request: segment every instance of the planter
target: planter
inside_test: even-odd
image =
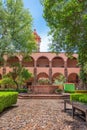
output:
[[[32,86],[32,92],[35,94],[50,94],[55,93],[55,89],[59,88],[57,87],[59,86],[49,85],[35,85],[37,86]]]

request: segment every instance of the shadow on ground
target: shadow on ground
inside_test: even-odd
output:
[[[0,117],[9,112],[9,111],[18,107],[18,105],[12,105],[14,106],[9,106],[11,107],[6,108],[0,113]]]

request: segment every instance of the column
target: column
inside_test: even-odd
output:
[[[52,63],[53,62],[49,61],[49,76],[50,84],[52,84]]]
[[[66,83],[68,80],[68,74],[67,65],[67,61],[64,61],[64,74],[66,79]]]
[[[3,75],[7,74],[6,73],[6,69],[7,57],[5,54],[4,56],[3,59],[4,57],[4,62],[2,72]]]
[[[37,72],[36,61],[34,61],[34,85],[36,85],[37,79]]]

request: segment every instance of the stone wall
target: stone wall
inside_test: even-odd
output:
[[[59,87],[58,86],[50,85],[34,85],[36,86],[31,86],[31,88],[30,88],[34,94],[50,94],[55,93],[55,89]]]

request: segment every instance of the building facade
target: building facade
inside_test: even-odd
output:
[[[12,67],[11,69],[10,66],[12,63],[19,63],[31,72],[34,76],[34,77],[31,81],[29,80],[28,82],[34,85],[36,85],[38,81],[39,78],[49,78],[51,84],[53,83],[54,79],[60,75],[61,74],[65,76],[66,77],[66,81],[68,82],[75,83],[77,84],[79,81],[79,75],[78,77],[80,70],[80,69],[78,65],[77,64],[77,60],[78,56],[77,54],[73,54],[73,59],[68,58],[65,54],[66,53],[61,53],[57,55],[57,54],[49,52],[40,52],[40,45],[41,39],[39,35],[37,33],[35,29],[34,32],[34,33],[37,46],[37,52],[32,53],[31,56],[30,55],[26,61],[26,59],[21,56],[23,55],[18,54],[13,57],[10,57],[4,56],[4,60],[5,62],[4,66],[0,68],[0,79],[1,79],[3,74],[7,74],[8,72],[12,71]]]
[[[69,82],[78,83],[79,81],[79,77],[78,77],[80,70],[80,69],[77,64],[77,58],[78,58],[77,54],[73,54],[73,59],[68,58],[65,54],[66,53],[61,53],[57,55],[55,53],[45,52],[35,52],[37,53],[32,53],[32,54],[27,60],[20,55],[17,55],[13,57],[9,57],[9,58],[5,56],[4,59],[6,61],[6,65],[5,63],[4,67],[0,68],[0,79],[4,73],[8,73],[8,72],[12,71],[12,67],[11,69],[10,66],[12,63],[20,63],[34,75],[34,77],[31,82],[35,85],[36,84],[37,84],[39,78],[46,77],[44,78],[49,78],[50,82],[52,83],[54,79],[60,75],[61,74],[65,76],[68,83]]]

